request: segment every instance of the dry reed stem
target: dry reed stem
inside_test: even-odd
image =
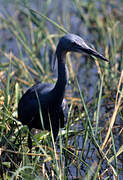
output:
[[[119,107],[120,107],[121,101],[123,94],[123,90],[122,88],[121,93],[118,100],[118,97],[119,91],[123,78],[123,70],[121,73],[119,84],[118,84],[116,97],[115,104],[115,108],[112,116],[110,120],[110,123],[108,131],[102,146],[101,149],[103,150],[107,142],[111,131],[113,127],[114,123],[115,122]]]

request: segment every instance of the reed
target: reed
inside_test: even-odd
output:
[[[41,4],[37,1],[39,7],[33,8],[31,2],[27,0],[21,2],[16,0],[12,0],[5,3],[9,10],[9,3],[12,3],[12,15],[2,5],[0,8],[0,132],[0,178],[4,180],[7,179],[58,179],[62,180],[73,179],[120,179],[123,171],[122,166],[123,140],[123,129],[122,125],[123,119],[123,86],[122,88],[123,76],[122,32],[121,25],[121,2],[108,1],[104,0],[96,1],[88,1],[72,0],[68,3],[64,0],[59,10],[57,8],[59,1],[51,1],[47,0]],[[27,141],[28,133],[28,128],[17,121],[17,108],[18,102],[21,96],[26,89],[38,81],[47,82],[56,82],[56,72],[52,72],[52,60],[58,38],[68,31],[80,35],[84,34],[86,40],[91,43],[110,60],[109,64],[99,62],[97,58],[96,63],[92,63],[92,57],[86,62],[87,57],[83,55],[81,58],[78,54],[67,55],[67,64],[70,71],[70,76],[69,87],[66,93],[66,98],[69,105],[68,120],[64,129],[60,129],[59,135],[55,144],[52,133],[45,131],[34,131],[30,134],[32,138],[33,144],[32,153],[29,152]],[[110,13],[107,8],[110,7]]]

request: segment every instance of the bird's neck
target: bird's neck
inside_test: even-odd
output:
[[[56,84],[54,88],[54,90],[56,94],[56,95],[61,102],[61,104],[65,94],[65,90],[68,80],[68,70],[65,62],[66,56],[66,52],[64,55],[59,57],[59,56],[57,57],[58,61],[58,78]]]
[[[62,87],[60,88],[64,90],[68,81],[68,70],[66,64],[65,65],[64,61],[60,62],[58,60],[58,78],[56,84],[57,87],[58,85],[58,88]]]

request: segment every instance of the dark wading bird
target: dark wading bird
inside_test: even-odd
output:
[[[56,55],[58,63],[58,77],[57,81],[55,85],[51,84],[46,84],[38,83],[33,86],[28,90],[26,92],[22,97],[19,102],[18,107],[18,117],[19,121],[21,121],[23,125],[28,125],[30,131],[33,128],[39,129],[43,129],[43,125],[45,130],[51,131],[51,125],[54,138],[55,141],[59,131],[59,127],[62,128],[64,127],[64,122],[66,117],[65,117],[63,108],[65,103],[64,97],[65,95],[65,89],[68,81],[68,77],[67,68],[65,61],[67,51],[68,52],[75,52],[82,53],[84,52],[90,55],[92,55],[105,61],[109,60],[93,49],[88,46],[82,38],[76,35],[72,34],[67,34],[61,38],[57,46],[56,51]],[[28,141],[28,145],[31,150],[32,147],[32,142],[29,134]],[[43,118],[43,123],[41,120],[41,113]]]

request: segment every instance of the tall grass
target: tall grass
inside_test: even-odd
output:
[[[0,34],[5,35],[0,37],[0,128],[1,132],[0,137],[0,175],[1,179],[86,179],[121,179],[123,170],[122,166],[123,140],[123,129],[122,125],[123,119],[123,89],[122,85],[123,79],[122,38],[120,4],[114,2],[113,0],[109,2],[102,0],[98,2],[94,1],[87,1],[71,0],[69,5],[65,2],[67,7],[59,10],[63,13],[59,15],[56,8],[58,2],[46,1],[42,4],[39,2],[41,10],[33,9],[31,2],[23,1],[27,4],[21,4],[13,0],[14,7],[16,10],[13,16],[7,11],[2,9],[0,16]],[[68,120],[64,129],[60,129],[59,136],[56,143],[54,143],[52,132],[42,131],[35,131],[31,133],[33,144],[32,152],[29,152],[27,141],[28,133],[28,128],[17,121],[17,108],[18,102],[21,96],[26,89],[38,81],[55,83],[54,73],[51,69],[52,60],[58,38],[68,31],[80,35],[85,34],[86,40],[93,44],[97,50],[101,51],[110,60],[109,64],[101,62],[96,59],[94,64],[91,58],[85,56],[81,57],[77,54],[67,55],[67,63],[70,73],[70,77],[69,88],[66,93],[66,97],[69,105]],[[89,94],[89,81],[94,91],[92,99],[88,98]],[[93,68],[96,74],[94,83],[92,81],[92,72]],[[9,43],[15,44],[8,50]],[[78,23],[78,27],[74,28],[74,24]],[[83,69],[86,69],[85,73],[81,73]],[[53,14],[57,14],[56,18]],[[110,6],[110,12],[108,9]]]

